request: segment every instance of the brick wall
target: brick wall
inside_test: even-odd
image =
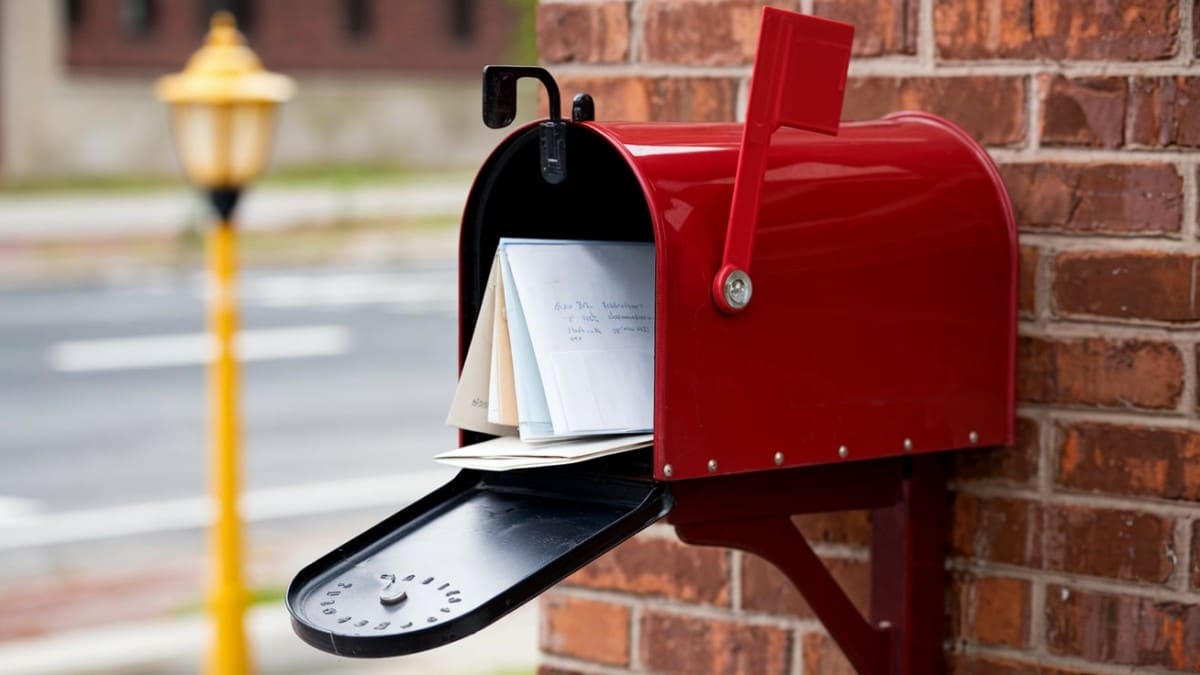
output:
[[[122,24],[120,0],[80,0],[77,22],[73,25],[66,21],[66,62],[73,71],[88,73],[177,69],[200,44],[208,27],[209,8],[225,4],[241,4],[248,12],[241,23],[251,45],[270,69],[286,70],[381,71],[389,74],[454,72],[476,76],[482,63],[509,61],[516,46],[520,8],[510,0],[476,0],[463,4],[467,21],[455,26],[455,3],[444,0],[366,0],[362,5],[364,25],[358,34],[350,29],[346,0],[255,0],[245,3],[225,3],[197,0],[173,0],[152,3],[152,18],[144,33],[132,32]]]
[[[1200,69],[1194,61],[1200,35],[1197,0],[796,0],[773,4],[855,23],[858,28],[844,117],[869,118],[904,107],[935,111],[961,124],[990,149],[1011,191],[1021,232],[1018,443],[1016,447],[963,453],[955,463],[952,531],[947,541],[946,652],[952,672],[972,675],[1126,673],[1138,665],[1150,672],[1200,672],[1200,406],[1197,399],[1200,305],[1197,283],[1197,166],[1200,156]],[[682,546],[667,526],[657,526],[569,579],[543,600],[543,673],[653,671],[839,674],[851,671],[812,614],[773,568],[747,554]],[[737,0],[542,0],[538,16],[539,52],[569,95],[582,90],[596,95],[598,119],[729,120],[742,115],[761,2]],[[831,569],[861,606],[868,596],[867,515],[853,513],[804,518],[799,522]]]

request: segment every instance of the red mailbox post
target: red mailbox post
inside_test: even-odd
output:
[[[590,97],[577,96],[571,122],[558,118],[558,90],[545,70],[531,68],[485,69],[485,122],[505,127],[515,116],[515,79],[534,76],[547,85],[552,118],[517,130],[484,162],[465,207],[460,247],[460,342],[465,355],[500,236],[654,242],[656,250],[654,453],[504,477],[472,471],[300,573],[288,595],[298,633],[315,646],[362,655],[404,653],[441,644],[489,623],[666,513],[688,543],[734,547],[756,553],[780,567],[804,595],[859,673],[920,675],[940,672],[946,517],[942,451],[1013,442],[1016,238],[1011,206],[997,170],[983,149],[958,127],[933,115],[900,112],[877,121],[838,125],[852,33],[850,26],[767,8],[745,124],[641,124],[594,122]],[[410,559],[417,541],[434,540],[431,529],[450,526],[468,504],[520,494],[545,498],[547,506],[532,507],[532,496],[505,513],[563,513],[612,498],[610,516],[562,516],[591,523],[558,543],[554,553],[532,553],[545,538],[529,538],[530,555],[478,589],[481,596],[439,626],[350,632],[308,612],[349,570]],[[792,514],[873,508],[871,617],[861,617],[790,521]],[[505,539],[504,556],[523,543]],[[486,437],[464,432],[466,444]]]

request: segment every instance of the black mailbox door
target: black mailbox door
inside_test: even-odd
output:
[[[618,462],[601,460],[565,467],[504,473],[465,470],[449,483],[303,569],[292,582],[286,599],[296,633],[311,646],[339,655],[365,657],[401,655],[438,647],[480,630],[666,514],[673,504],[667,486],[645,478],[646,468],[631,471],[628,459]],[[650,453],[643,451],[640,458],[648,465]]]

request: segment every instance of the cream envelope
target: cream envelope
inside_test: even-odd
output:
[[[516,427],[495,424],[488,421],[488,403],[491,369],[490,364],[495,317],[498,270],[499,265],[494,261],[487,283],[472,338],[446,422],[450,425],[463,429],[500,436],[517,435]]]
[[[511,426],[518,426],[519,420],[513,371],[512,350],[508,327],[506,307],[503,289],[503,275],[497,275],[497,289],[495,295],[495,311],[491,358],[491,376],[490,380],[488,418],[489,422]]]

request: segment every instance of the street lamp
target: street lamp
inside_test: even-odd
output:
[[[243,622],[246,594],[241,574],[241,530],[237,504],[239,488],[239,429],[234,336],[237,328],[236,273],[236,238],[231,216],[242,190],[264,170],[267,161],[277,105],[291,97],[295,86],[290,78],[265,71],[256,55],[247,47],[231,13],[219,12],[214,15],[204,45],[191,56],[183,72],[161,78],[156,85],[156,96],[170,105],[175,142],[185,172],[192,183],[205,190],[219,220],[208,235],[208,261],[210,278],[209,323],[215,349],[209,375],[211,487],[216,505],[216,522],[212,530],[213,572],[210,600],[215,626],[213,646],[208,665],[209,673],[235,675],[247,672],[248,661]]]

